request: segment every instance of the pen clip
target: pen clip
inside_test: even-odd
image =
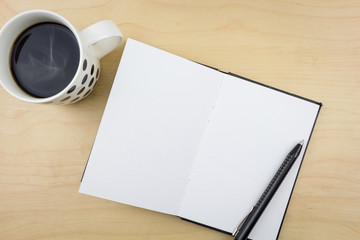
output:
[[[233,231],[232,236],[236,236],[238,232],[242,225],[253,210],[254,209],[254,205],[245,216],[239,224],[237,228]]]

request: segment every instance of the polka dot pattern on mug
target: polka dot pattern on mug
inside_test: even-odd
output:
[[[85,90],[85,87],[84,87],[76,94],[79,95]]]
[[[69,89],[67,93],[69,94],[73,92],[76,88],[76,85],[73,86]]]
[[[91,87],[91,85],[92,85],[94,81],[94,76],[90,81],[89,83],[89,87]]]
[[[83,78],[82,83],[83,85],[86,81],[88,77],[88,75],[86,73],[84,77]]]
[[[78,82],[76,82],[69,88],[67,92],[67,96],[65,96],[58,102],[59,104],[74,103],[89,95],[95,87],[97,85],[100,74],[100,72],[99,63],[95,63],[89,62],[89,60],[88,59],[84,59],[81,66],[80,70],[83,70],[78,74],[80,74]]]
[[[80,98],[81,97],[76,97],[76,98],[70,101],[70,102],[74,102]]]
[[[85,59],[83,63],[83,71],[85,71],[87,67],[87,60]]]

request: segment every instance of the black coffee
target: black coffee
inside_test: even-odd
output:
[[[50,22],[35,25],[30,27],[21,33],[14,43],[11,54],[11,68],[13,76],[21,88],[30,95],[41,98],[53,96],[63,90],[70,82],[74,76],[78,68],[80,51],[76,38],[69,28],[59,24]]]

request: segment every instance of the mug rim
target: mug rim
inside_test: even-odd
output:
[[[21,96],[15,93],[11,90],[5,85],[0,77],[0,82],[3,88],[9,93],[13,96],[23,101],[34,103],[43,103],[50,102],[64,94],[77,78],[79,74],[81,68],[81,64],[83,57],[83,50],[81,42],[81,39],[77,30],[67,19],[56,13],[48,10],[38,9],[33,9],[35,10],[30,10],[22,12],[16,15],[6,22],[2,28],[0,32],[0,37],[7,31],[13,22],[17,21],[25,16],[33,15],[40,14],[44,14],[52,20],[56,23],[59,23],[69,28],[74,35],[76,39],[79,49],[79,60],[78,64],[77,69],[73,77],[67,86],[62,90],[56,94],[50,97],[42,98],[35,97],[27,93],[19,87],[19,89],[27,95],[27,97]],[[39,23],[45,22],[47,20],[42,20],[38,22],[27,27],[27,28]],[[8,64],[9,72],[10,70],[10,61]],[[20,33],[24,31],[26,28],[21,29]],[[12,81],[16,81],[14,78]],[[56,18],[50,18],[55,17]]]

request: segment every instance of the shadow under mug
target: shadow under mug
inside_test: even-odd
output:
[[[113,50],[122,42],[122,35],[115,23],[109,20],[103,20],[92,25],[81,31],[77,31],[71,23],[61,16],[55,13],[45,10],[32,10],[21,13],[7,22],[1,30],[0,35],[0,82],[4,89],[13,96],[23,101],[35,103],[46,103],[65,104],[74,103],[89,95],[98,81],[100,74],[100,59]],[[44,98],[40,98],[32,96],[25,92],[17,83],[12,74],[10,61],[11,51],[14,43],[20,34],[25,30],[34,25],[41,23],[49,23],[57,23],[66,27],[74,34],[79,48],[79,60],[76,72],[69,84],[60,92],[52,96]]]

